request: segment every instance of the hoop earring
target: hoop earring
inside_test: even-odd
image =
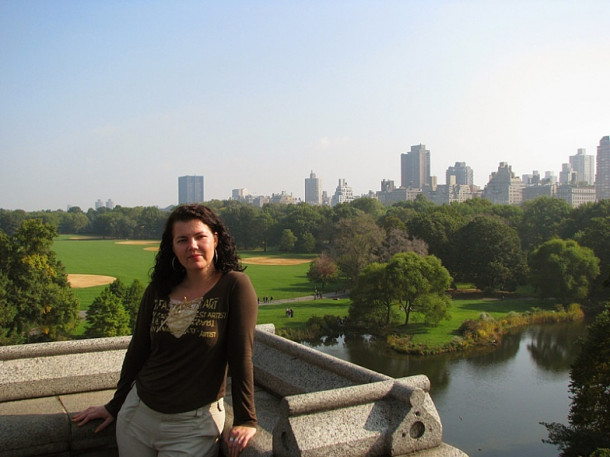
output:
[[[213,260],[214,265],[216,265],[218,261],[218,257],[217,250],[215,247],[214,251],[214,255]]]
[[[176,258],[176,256],[174,256],[171,261],[172,269],[177,272],[181,272],[181,271],[183,268],[181,264],[179,268],[176,268],[175,262]]]

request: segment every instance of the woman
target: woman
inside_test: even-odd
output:
[[[142,298],[135,330],[124,360],[120,378],[113,398],[107,405],[91,407],[73,417],[73,422],[83,425],[94,419],[104,419],[95,432],[102,430],[116,418],[117,443],[121,457],[216,456],[224,422],[223,400],[227,367],[231,372],[234,424],[225,437],[231,457],[237,457],[256,433],[252,360],[252,349],[257,310],[257,297],[248,277],[242,271],[233,241],[223,223],[212,210],[202,205],[184,205],[176,208],[168,218],[149,285]]]

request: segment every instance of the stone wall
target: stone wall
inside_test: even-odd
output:
[[[324,354],[275,335],[273,325],[257,326],[253,359],[256,385],[255,396],[259,422],[257,435],[242,457],[265,456],[404,456],[466,456],[462,452],[443,443],[441,421],[429,393],[429,381],[424,375],[395,379]],[[0,347],[0,457],[43,456],[115,456],[114,426],[98,434],[93,433],[95,426],[76,427],[70,420],[71,415],[92,404],[104,404],[111,398],[130,337],[122,337],[54,343]],[[231,396],[226,397],[228,428],[232,422]]]

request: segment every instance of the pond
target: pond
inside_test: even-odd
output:
[[[469,354],[446,354],[422,357],[399,354],[385,348],[384,344],[366,336],[341,337],[333,340],[326,339],[318,345],[307,344],[320,351],[396,378],[425,373],[431,381],[431,395],[439,412],[443,426],[443,440],[474,457],[505,457],[522,456],[553,457],[558,455],[558,449],[541,441],[548,436],[546,429],[540,422],[560,422],[566,424],[570,405],[569,392],[569,369],[578,353],[577,340],[585,334],[587,324],[581,322],[532,326],[506,336],[495,349]]]

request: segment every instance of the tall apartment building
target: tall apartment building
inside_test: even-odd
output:
[[[456,162],[455,166],[451,166],[447,168],[446,175],[446,185],[455,185],[462,186],[460,185],[473,186],[473,172],[472,167],[466,166],[465,162]]]
[[[114,202],[110,199],[107,200],[105,204],[103,203],[101,199],[98,199],[95,203],[95,209],[103,208],[104,207],[111,210],[115,208]]]
[[[521,204],[523,197],[522,193],[524,185],[521,179],[515,176],[512,171],[512,167],[505,162],[500,162],[497,172],[493,172],[483,192],[483,197],[491,201],[496,204],[511,204],[516,205]]]
[[[553,171],[545,171],[545,178],[544,176],[545,181],[551,184],[556,184],[557,182],[557,177]]]
[[[598,201],[605,199],[610,199],[610,136],[605,136],[600,140],[600,144],[597,148],[596,173],[595,183],[596,199]]]
[[[564,200],[574,208],[586,203],[590,203],[595,202],[595,190],[594,186],[577,186],[566,184],[557,187],[557,198]]]
[[[427,185],[431,185],[430,166],[430,151],[425,149],[425,145],[420,144],[420,145],[411,146],[410,152],[406,154],[401,154],[401,187],[406,188],[422,188]]]
[[[195,203],[200,203],[204,201],[204,176],[183,176],[178,178],[178,204]]]
[[[339,179],[337,188],[334,194],[331,199],[331,206],[336,206],[337,204],[350,202],[354,200],[352,188],[348,185],[345,179]]]
[[[232,195],[231,199],[233,200],[242,201],[246,201],[248,197],[250,194],[247,188],[240,188],[236,189],[232,189]]]
[[[577,154],[569,157],[569,162],[573,170],[576,174],[576,180],[577,184],[593,185],[595,181],[595,156],[586,154],[586,149],[581,148],[577,150]]]
[[[559,183],[562,185],[571,185],[576,184],[577,174],[573,169],[571,163],[562,163],[562,169],[559,175]]]
[[[317,205],[321,205],[323,202],[322,196],[321,179],[317,178],[315,173],[312,170],[309,178],[305,178],[305,202],[309,204]]]
[[[455,202],[462,203],[473,198],[473,185],[462,185],[454,184],[455,177],[453,174],[450,178],[450,183],[443,185],[438,185],[434,187],[428,186],[423,189],[424,196],[434,203],[442,205],[443,204],[449,204]]]

